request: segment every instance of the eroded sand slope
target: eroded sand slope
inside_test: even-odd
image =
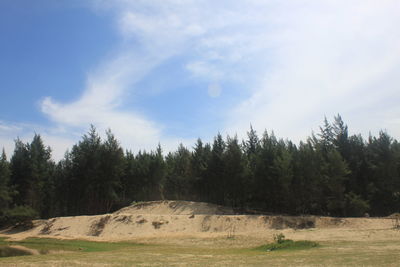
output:
[[[34,222],[34,228],[10,235],[15,238],[24,238],[30,236],[69,238],[88,238],[100,240],[114,241],[148,237],[181,235],[194,236],[204,236],[208,234],[221,235],[231,234],[260,236],[270,234],[272,230],[297,229],[356,229],[375,230],[392,228],[392,220],[385,218],[340,218],[309,216],[277,216],[255,215],[236,215],[232,209],[207,203],[183,201],[154,201],[139,203],[127,207],[110,214],[90,216],[58,217],[47,220],[39,220]]]

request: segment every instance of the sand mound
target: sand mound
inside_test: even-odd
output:
[[[256,236],[271,235],[271,231],[290,229],[296,230],[313,228],[326,229],[393,229],[392,220],[387,218],[339,218],[312,216],[280,216],[258,215],[235,215],[232,209],[208,203],[181,201],[151,201],[132,205],[110,214],[89,216],[62,217],[35,221],[32,229],[14,234],[5,231],[1,232],[17,239],[33,236],[67,238],[93,238],[99,240],[115,241],[146,237],[157,237],[169,235],[203,236],[212,235],[251,235]]]
[[[150,201],[148,202],[143,202],[137,203],[127,207],[121,209],[113,213],[117,215],[120,214],[132,214],[130,215],[140,214],[145,215],[143,214],[164,215],[226,215],[234,215],[233,209],[213,204],[201,202],[179,201]]]

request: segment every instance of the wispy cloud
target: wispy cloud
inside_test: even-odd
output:
[[[144,116],[133,110],[123,110],[124,98],[130,93],[129,88],[134,87],[135,83],[141,79],[144,75],[163,58],[152,55],[148,56],[131,55],[130,52],[123,52],[122,55],[116,57],[116,59],[106,62],[96,70],[88,76],[87,84],[82,96],[76,101],[69,103],[59,103],[50,97],[45,97],[41,104],[42,112],[60,127],[72,129],[87,129],[88,125],[92,124],[96,126],[100,133],[104,133],[105,129],[111,128],[113,132],[121,142],[124,147],[134,149],[153,149],[158,142],[163,141],[167,143],[172,141],[161,136],[163,125],[154,122]]]

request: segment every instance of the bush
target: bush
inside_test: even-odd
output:
[[[285,237],[284,234],[280,233],[279,234],[275,234],[274,237],[275,244],[276,243],[280,244],[283,243],[285,241]]]
[[[311,241],[304,240],[300,241],[294,241],[289,239],[285,239],[285,236],[281,233],[279,234],[274,235],[274,240],[275,242],[258,247],[257,250],[265,251],[286,250],[291,250],[306,249],[314,247],[317,247],[319,244],[315,242]]]
[[[0,225],[3,226],[12,225],[16,225],[26,227],[32,227],[32,220],[38,218],[38,212],[30,207],[28,206],[17,206],[13,208],[5,211],[4,212],[0,219]]]

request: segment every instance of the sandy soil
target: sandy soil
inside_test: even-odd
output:
[[[214,239],[223,236],[232,236],[251,239],[260,240],[272,239],[274,233],[281,232],[290,238],[297,239],[320,240],[364,240],[378,235],[385,240],[385,235],[390,239],[400,231],[392,230],[394,221],[390,218],[339,218],[312,216],[277,216],[255,215],[240,215],[234,214],[233,210],[228,208],[206,203],[182,201],[154,201],[139,203],[109,214],[90,216],[58,217],[47,220],[38,220],[34,222],[34,228],[24,231],[15,231],[7,229],[0,232],[10,238],[18,240],[30,237],[74,238],[104,241],[141,240],[151,240],[155,242],[159,239],[177,238],[186,242],[191,242],[192,238]]]

